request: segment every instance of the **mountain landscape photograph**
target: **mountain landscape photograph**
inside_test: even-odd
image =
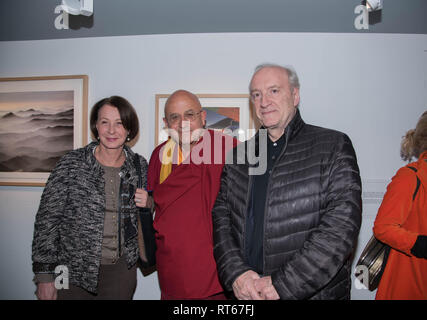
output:
[[[74,91],[44,91],[40,92],[0,92],[0,172],[50,172],[61,157],[68,151],[73,150],[74,116]]]

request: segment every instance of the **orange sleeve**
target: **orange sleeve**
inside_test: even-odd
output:
[[[405,253],[411,255],[410,251],[416,241],[418,234],[410,231],[403,227],[413,206],[413,194],[416,188],[416,178],[414,172],[407,168],[402,167],[392,179],[391,183],[388,185],[387,190],[375,220],[373,229],[375,237],[379,240],[389,245],[393,248]]]

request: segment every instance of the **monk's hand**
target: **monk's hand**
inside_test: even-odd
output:
[[[137,188],[135,193],[134,200],[137,207],[141,207],[142,208],[147,207],[151,207],[152,205],[152,199],[148,194],[146,190],[139,188]]]
[[[262,298],[266,300],[276,300],[280,299],[280,297],[277,292],[274,286],[273,287],[271,276],[267,276],[259,279],[255,280],[255,288],[261,297]]]
[[[255,281],[261,278],[255,271],[249,270],[240,275],[234,282],[232,286],[235,295],[237,299],[242,300],[259,300],[263,299],[259,294],[255,287]]]

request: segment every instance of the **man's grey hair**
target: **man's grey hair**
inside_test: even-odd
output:
[[[299,79],[297,74],[295,70],[292,66],[282,66],[278,64],[268,63],[263,63],[265,64],[261,64],[256,67],[253,75],[254,75],[259,71],[264,68],[278,68],[284,71],[288,74],[288,78],[291,88],[295,88],[299,89],[300,87]]]

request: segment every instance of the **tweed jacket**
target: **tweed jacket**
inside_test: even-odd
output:
[[[42,195],[39,208],[35,220],[34,235],[32,247],[33,273],[53,273],[58,264],[68,267],[69,277],[69,283],[80,287],[90,292],[97,293],[99,268],[101,261],[104,217],[106,204],[104,170],[93,154],[98,142],[93,142],[85,147],[71,151],[62,157],[50,175]],[[137,208],[132,198],[135,192],[138,178],[133,162],[134,154],[129,147],[123,146],[127,158],[121,168],[120,174],[119,215],[123,217],[124,237],[123,251],[126,257],[128,269],[136,263],[139,256],[137,237]],[[140,155],[142,181],[146,189],[147,161]]]
[[[350,139],[341,132],[305,124],[298,111],[286,129],[285,145],[272,167],[267,188],[264,216],[263,249],[263,275],[272,277],[273,284],[281,299],[348,299],[350,295],[350,286],[351,258],[357,239],[361,222],[361,182],[355,153]],[[220,191],[213,210],[214,240],[214,255],[216,259],[220,278],[226,288],[230,290],[235,279],[250,268],[245,262],[245,227],[253,177],[249,173],[252,166],[249,161],[236,161],[225,165],[222,176]],[[260,132],[255,137],[246,142],[246,148],[242,148],[243,144],[234,149],[234,159],[240,159],[239,148],[246,158],[250,149],[249,145],[259,138]],[[255,150],[262,150],[256,146]]]

